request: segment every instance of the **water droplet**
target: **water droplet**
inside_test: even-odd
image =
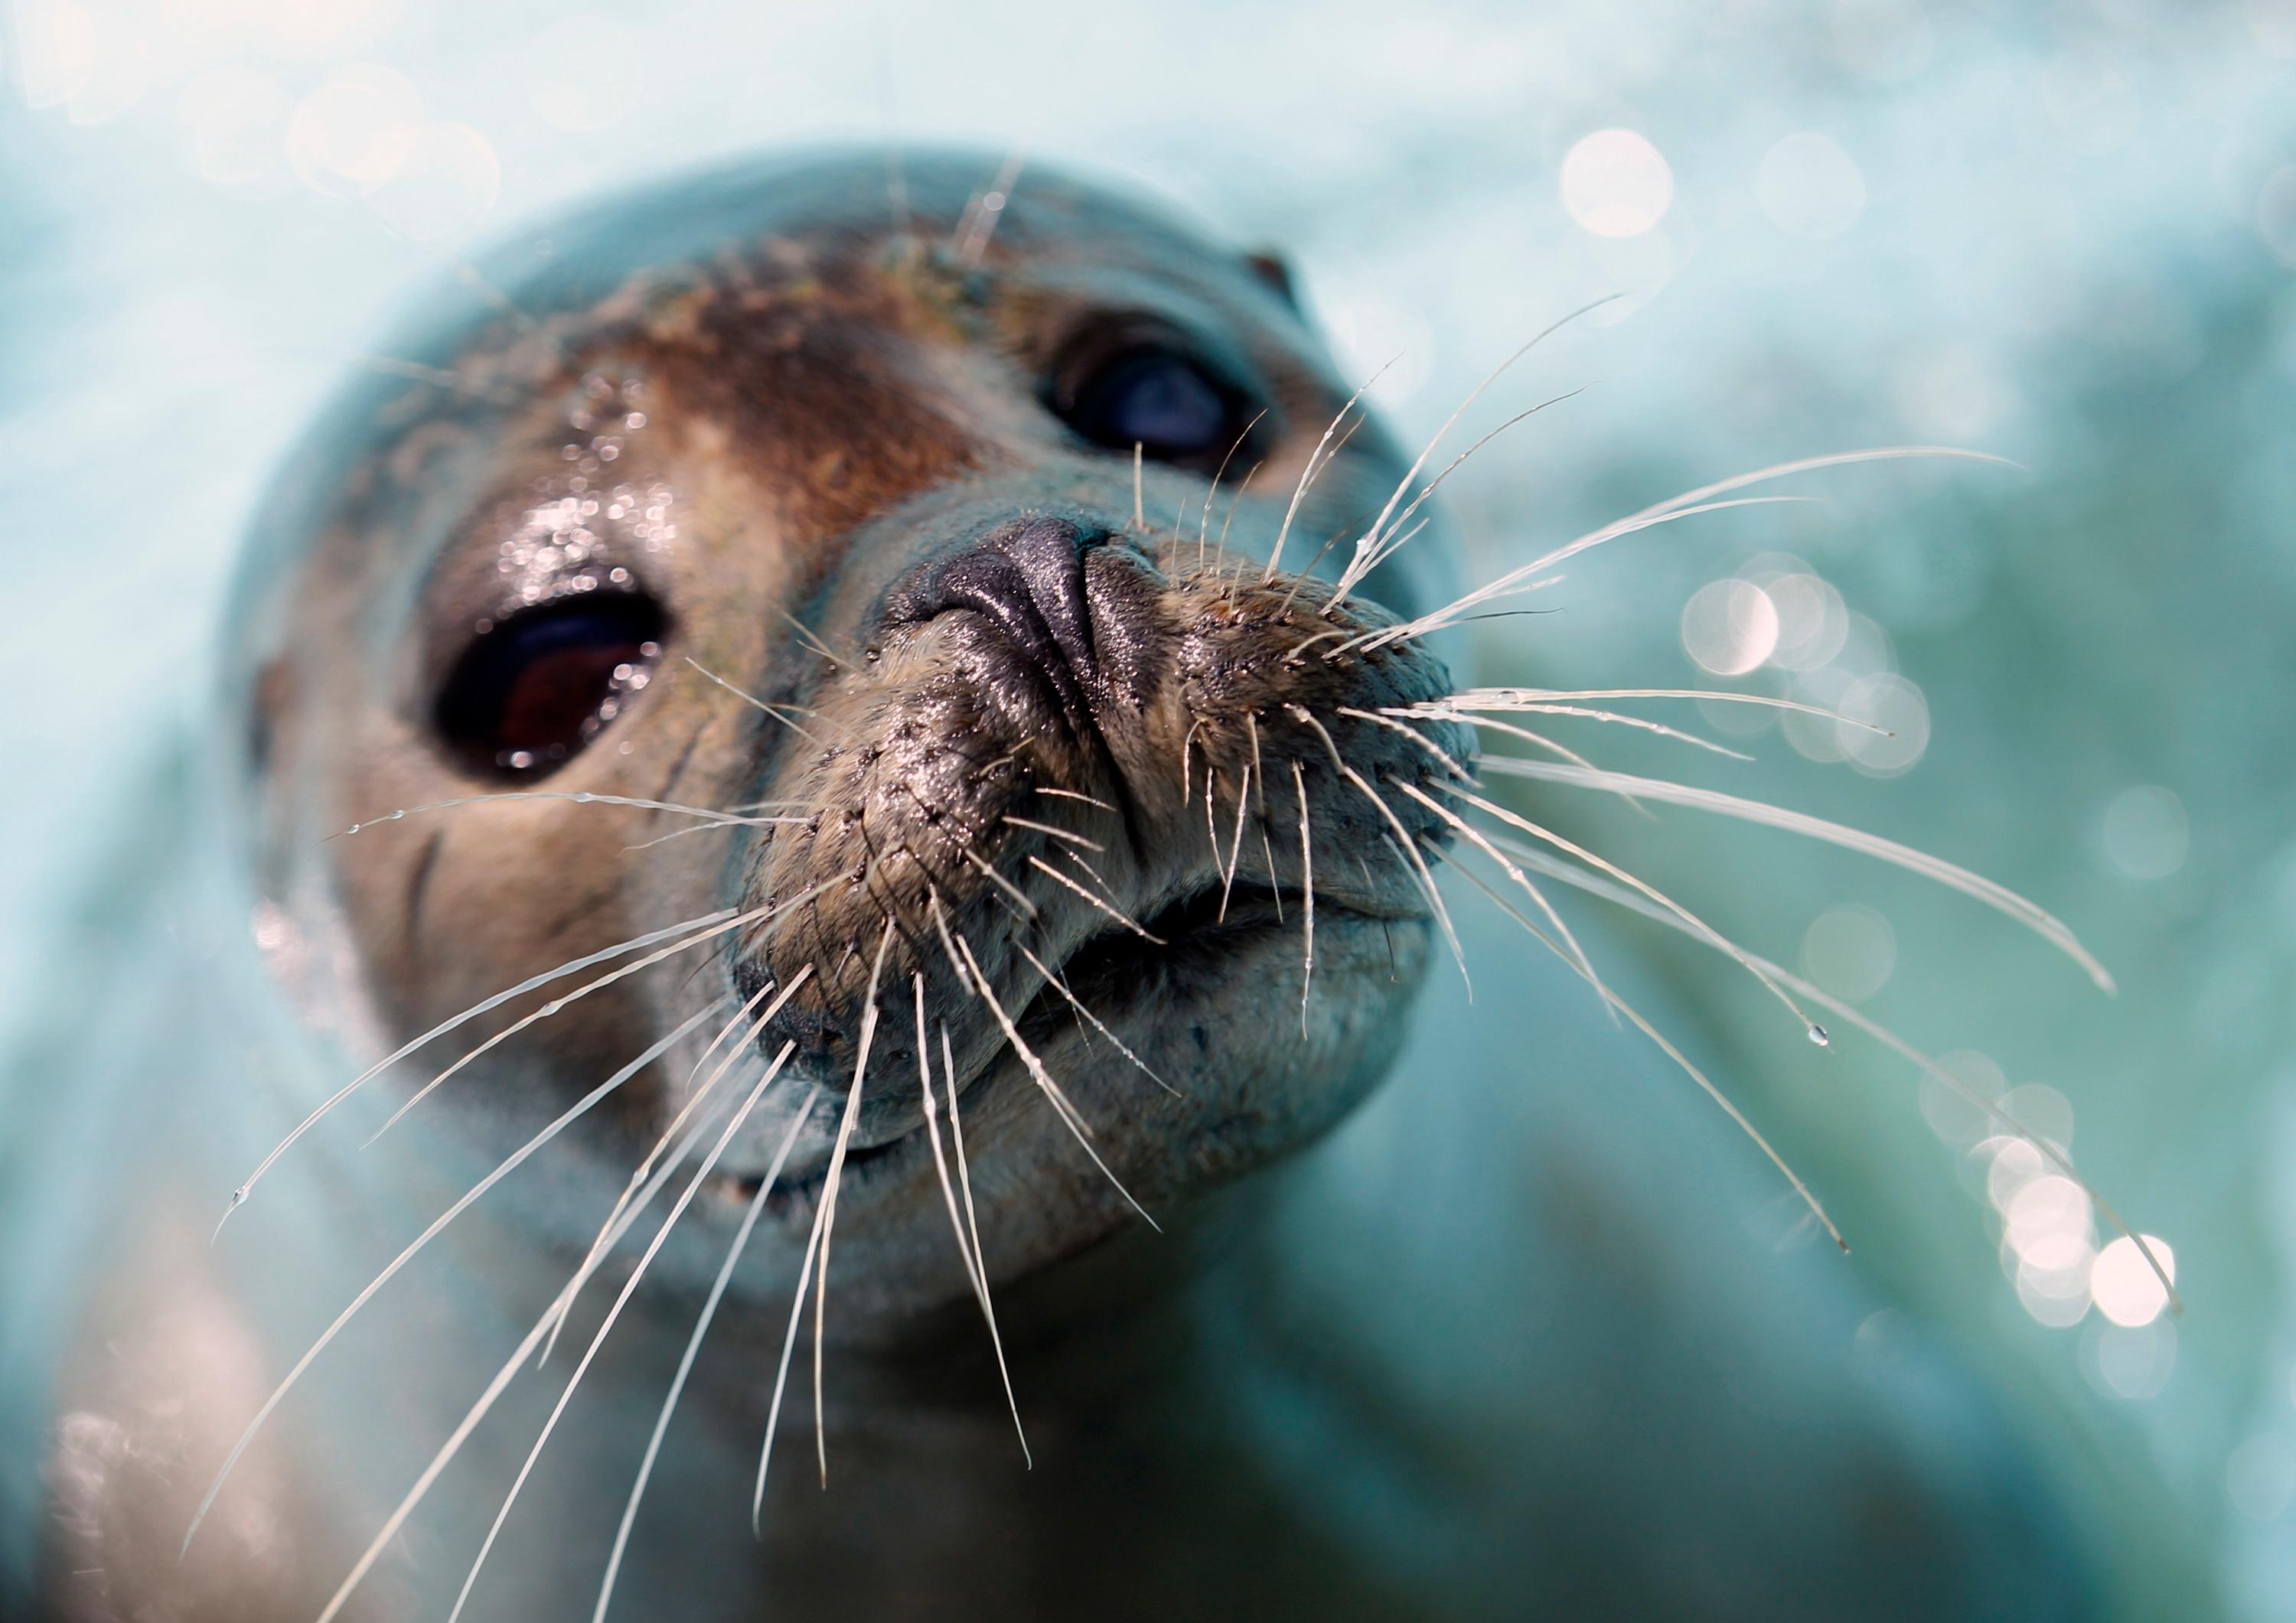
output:
[[[394,821],[402,820],[407,815],[406,809],[402,808],[391,812],[386,820]]]
[[[346,831],[346,834],[355,836],[362,831],[364,824],[354,824]]]
[[[1808,1028],[1808,1034],[1810,1041],[1815,1045],[1821,1047],[1830,1046],[1831,1038],[1824,1028],[1813,1021]]]

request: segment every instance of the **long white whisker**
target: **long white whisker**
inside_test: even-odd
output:
[[[1837,466],[1906,458],[1939,458],[1971,461],[2013,468],[2019,465],[2002,457],[1956,447],[1902,445],[1811,457],[1773,465],[1688,490],[1569,542],[1436,614],[1447,620],[1459,609],[1502,594],[1498,589],[1516,579],[1527,578],[1587,550],[1622,536],[1693,513],[1746,504],[1743,501],[1712,500],[1732,491],[1799,473]],[[1406,631],[1414,635],[1430,627],[1415,622]],[[1398,639],[1382,634],[1371,645]]]
[[[1589,719],[1641,730],[1740,761],[1751,761],[1753,757],[1710,740],[1652,720],[1606,709],[1570,704],[1525,704],[1509,707],[1511,712],[1548,714]],[[1505,724],[1460,709],[1431,706],[1401,708],[1390,713],[1456,722],[1469,726],[1508,730]]]
[[[1419,710],[1391,708],[1385,713],[1375,713],[1341,705],[1335,713],[1370,722],[1396,733],[1437,759],[1453,776],[1463,782],[1474,783],[1474,777],[1452,756],[1416,730],[1396,719],[1398,716],[1427,714]],[[1428,719],[1458,719],[1439,715],[1427,715]]]
[[[1650,1039],[1718,1105],[1787,1180],[1819,1224],[1823,1225],[1844,1254],[1850,1250],[1844,1236],[1803,1180],[1727,1096],[1644,1018],[1613,993],[1606,993],[1606,999]],[[1461,865],[1454,868],[1529,931],[1569,962],[1558,946],[1521,913]]]
[[[1309,994],[1312,985],[1314,936],[1314,899],[1312,873],[1312,844],[1308,806],[1301,765],[1296,760],[1292,763],[1298,798],[1302,868],[1303,924],[1303,966],[1301,1007],[1301,1028],[1303,1043],[1308,1034]]]
[[[1567,955],[1602,999],[1605,1014],[1616,1023],[1617,1016],[1603,994],[1606,988],[1586,952],[1545,894],[1476,827],[1412,783],[1390,777],[1388,781],[1403,792],[1419,801],[1494,860],[1539,908],[1570,951]]]
[[[738,1131],[796,1048],[794,1040],[788,1042],[730,1119],[646,1246],[576,1366],[511,1485],[475,1558],[449,1614],[448,1623],[455,1623],[513,1505],[587,1371],[652,1264]]]
[[[659,1040],[569,1108],[509,1156],[446,1209],[398,1254],[339,1314],[282,1379],[244,1428],[202,1497],[184,1533],[179,1554],[187,1550],[225,1484],[256,1435],[312,1363],[393,1276],[477,1200],[578,1119],[694,1030],[721,1005],[709,1004]]]
[[[1551,406],[1570,400],[1585,390],[1583,386],[1550,398],[1510,417],[1477,439],[1425,486],[1390,524],[1386,534],[1372,550],[1357,576],[1358,580],[1393,555],[1423,526],[1416,527],[1398,539],[1390,539],[1455,471],[1502,434]]]
[[[959,1211],[939,1131],[939,1111],[931,1064],[931,1045],[925,1020],[923,976],[918,972],[914,979],[922,1106],[937,1174],[955,1242],[988,1332],[1026,1465],[1032,1469],[1032,1461],[989,1297],[983,1260],[968,1243],[966,1227]],[[955,1079],[952,1068],[950,1079],[952,1113],[954,1110]]]
[[[1613,791],[1693,807],[1767,825],[1853,850],[1913,872],[1968,895],[2025,925],[2081,966],[2102,990],[2115,991],[2113,979],[2062,922],[2037,905],[2001,885],[1943,859],[1878,836],[1795,811],[1713,791],[1617,773],[1486,756],[1478,758],[1482,769],[1513,776]]]
[[[1241,847],[1246,822],[1253,768],[1248,762],[1243,769],[1242,781],[1240,786],[1234,831],[1230,851],[1223,875],[1221,900],[1216,922],[1224,922],[1240,861]]]
[[[1718,690],[1663,688],[1625,688],[1587,690],[1552,690],[1534,688],[1485,688],[1468,690],[1446,696],[1439,703],[1464,711],[1508,710],[1519,708],[1537,708],[1552,702],[1644,698],[1688,700],[1744,704],[1779,710],[1801,713],[1853,725],[1888,737],[1895,734],[1875,723],[1820,706],[1765,694]]]
[[[1001,820],[1010,825],[1031,831],[1095,853],[1105,853],[1105,845],[1074,832],[1051,824],[1006,814]]]
[[[1086,889],[1075,881],[1054,868],[1031,853],[1024,860],[1072,891],[1093,906],[1150,943],[1160,946],[1167,944],[1129,916]]]
[[[242,1184],[233,1193],[222,1218],[225,1222],[250,1196],[255,1185],[284,1152],[324,1116],[367,1082],[431,1041],[522,995],[611,958],[642,948],[686,930],[723,922],[734,916],[732,909],[718,909],[587,954],[537,975],[486,999],[408,1041],[353,1078],[309,1113],[266,1155]]]
[[[1672,898],[1590,850],[1492,800],[1467,791],[1453,790],[1460,798],[1494,816],[1599,870],[1643,894],[1683,920],[1741,963],[1792,1014],[1811,1040],[1824,1046],[1828,1036],[1782,986],[1754,965],[1747,953]],[[1499,835],[1496,840],[1513,852],[1520,843]]]
[[[692,817],[709,826],[750,827],[803,823],[806,818],[787,816],[757,816],[679,803],[583,791],[504,791],[483,795],[459,797],[400,808],[349,826],[326,837],[323,843],[357,835],[417,815],[498,802],[551,800],[655,811]]]
[[[726,678],[718,675],[689,656],[685,662],[707,679],[821,748],[827,748],[826,743],[786,713],[794,707],[777,706],[756,697]],[[804,819],[790,818],[782,821],[800,822]],[[844,729],[850,736],[850,728]]]
[[[537,1008],[476,1045],[411,1094],[365,1142],[372,1144],[453,1076],[505,1041],[594,992],[761,917],[766,910],[761,908],[725,921],[613,970]]]
[[[1027,1044],[995,995],[966,939],[958,933],[954,939],[971,973],[973,989],[980,994],[1009,1042],[1043,1092],[1056,1107],[1056,1112],[1081,1148],[1123,1199],[1154,1231],[1161,1228],[1107,1165],[1089,1141],[1090,1127],[1066,1097],[1039,1058]]]
[[[1394,831],[1399,851],[1408,866],[1414,867],[1427,891],[1433,912],[1452,950],[1472,1001],[1472,985],[1464,959],[1464,948],[1442,898],[1407,828],[1371,783],[1344,760],[1327,730],[1303,706],[1286,704],[1287,711],[1313,729],[1324,742],[1336,768],[1380,812]]]
[[[1261,579],[1263,586],[1274,579],[1291,529],[1309,487],[1320,470],[1319,463],[1328,463],[1324,452],[1340,426],[1364,395],[1402,357],[1399,351],[1358,387],[1332,420],[1310,454],[1287,508]]]
[[[1429,459],[1463,415],[1502,375],[1544,340],[1578,317],[1620,297],[1614,293],[1574,310],[1532,337],[1499,364],[1466,396],[1426,445],[1397,485],[1382,510],[1357,544],[1356,556],[1341,577],[1330,606],[1336,605],[1368,570],[1365,561],[1393,516],[1399,503]]]
[[[501,1396],[527,1359],[567,1310],[596,1263],[593,1262],[577,1270],[500,1367],[364,1551],[316,1623],[330,1623],[378,1560],[437,1480]],[[675,1164],[662,1168],[652,1188],[626,1213],[608,1246],[618,1242],[668,1179]]]
[[[1423,636],[1456,623],[1464,611],[1477,605],[1545,588],[1563,578],[1544,574],[1554,554],[1515,570],[1413,621],[1363,632],[1336,643],[1324,656],[1327,660],[1355,648],[1375,648]],[[1587,544],[1715,512],[1757,505],[1799,504],[1819,498],[1797,496],[1764,496],[1728,499],[1618,521],[1579,539]],[[1578,545],[1560,550],[1566,556]]]
[[[818,1252],[826,1210],[826,1203],[817,1206],[793,1295],[791,1314],[775,1382],[753,1492],[752,1516],[752,1537],[760,1535],[763,1493],[795,1343]]]
[[[884,962],[895,932],[895,919],[887,918],[865,996],[853,1081],[824,1181],[822,1231],[814,1317],[814,1389],[817,1455],[821,1484],[827,1488],[824,1392],[825,1304],[836,1204],[845,1161],[862,1098],[866,1066],[879,1018],[875,999]]]
[[[1178,1090],[1162,1079],[1081,1001],[1068,986],[1065,981],[1024,945],[1015,940],[1013,945],[1077,1012],[1115,1046],[1123,1056],[1158,1086],[1176,1098],[1184,1096]]]
[[[621,1215],[646,1183],[665,1150],[687,1120],[712,1094],[719,1080],[814,972],[815,965],[808,963],[787,981],[770,1007],[750,1025],[731,1052],[700,1087],[688,1087],[687,1097],[632,1174],[591,1242],[582,1265],[586,1275],[607,1246]],[[728,1024],[728,1029],[742,1021],[774,984],[769,981],[745,1004]],[[565,1321],[562,1316],[560,1326],[553,1329],[541,1351],[545,1362],[555,1349],[558,1334]],[[672,1165],[687,1152],[691,1143],[679,1148]]]
[[[2120,1234],[2130,1239],[2161,1283],[2172,1307],[2181,1314],[2183,1303],[2152,1244],[2091,1184],[2061,1148],[2027,1127],[2014,1115],[1843,999],[1838,998],[1771,961],[1758,959],[1766,970],[1805,996],[1898,1054],[1956,1096],[2007,1128],[2079,1186]],[[1649,918],[1693,939],[1704,939],[1653,905],[1603,879],[1545,854],[1529,853],[1525,860],[1553,877]]]
[[[708,1331],[755,1226],[819,1094],[818,1084],[811,1085],[747,1208],[685,1348],[649,1439],[618,1529],[594,1612],[593,1623],[603,1623],[627,1541],[665,1434]]]

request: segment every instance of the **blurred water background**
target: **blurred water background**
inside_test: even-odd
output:
[[[595,12],[519,0],[15,0],[0,37],[0,441],[14,492],[1,549],[15,696],[0,725],[8,830],[0,861],[0,1020],[38,988],[44,948],[157,740],[201,722],[221,595],[241,526],[287,440],[408,292],[511,220],[608,183],[763,143],[951,140],[1003,153],[1129,176],[1245,242],[1282,245],[1347,365],[1361,375],[1399,356],[1374,394],[1406,440],[1424,436],[1520,340],[1593,297],[1625,294],[1545,345],[1464,425],[1585,386],[1479,456],[1449,486],[1479,578],[1677,490],[1785,458],[1902,441],[1974,446],[2022,464],[1894,463],[1802,479],[1818,504],[1737,511],[1645,534],[1574,562],[1540,615],[1479,627],[1483,677],[1585,686],[1718,684],[1842,707],[1896,736],[1716,705],[1673,717],[1756,755],[1751,765],[1603,735],[1603,760],[1786,802],[1929,848],[2016,887],[2065,918],[2120,977],[2115,1000],[2012,927],[1905,876],[1678,808],[1645,821],[1589,807],[1572,826],[2011,1102],[2175,1256],[2181,1317],[2080,1193],[1897,1059],[1847,1036],[1816,1051],[1724,965],[1650,930],[1728,1060],[1726,1083],[1822,1193],[1898,1310],[1944,1326],[2104,1499],[2185,1616],[2296,1619],[2296,1074],[2288,1041],[2296,901],[2296,4],[1711,0],[1639,5],[802,5],[677,0]],[[1770,1244],[1807,1243],[1783,1202]]]

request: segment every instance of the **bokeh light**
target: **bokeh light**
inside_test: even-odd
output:
[[[1649,232],[1667,215],[1675,193],[1672,171],[1661,153],[1644,135],[1628,128],[1608,128],[1584,136],[1570,148],[1561,165],[1560,183],[1566,210],[1582,228],[1599,237],[1621,238]]]

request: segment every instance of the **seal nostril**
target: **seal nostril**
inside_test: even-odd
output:
[[[1099,664],[1085,576],[1085,554],[1110,539],[1106,532],[1057,517],[1037,517],[1005,526],[972,550],[934,562],[889,598],[884,617],[889,624],[920,623],[953,609],[971,610],[995,623],[1007,642],[1050,679],[1065,708],[1080,725],[1091,715],[1086,687],[1098,681]]]

